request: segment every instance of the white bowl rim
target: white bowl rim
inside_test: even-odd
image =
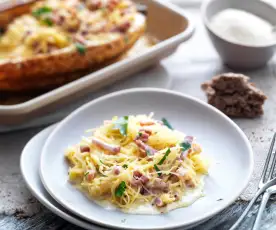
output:
[[[251,145],[248,139],[244,133],[237,124],[224,114],[220,111],[214,107],[199,99],[186,94],[166,89],[158,88],[132,88],[130,89],[122,90],[105,95],[91,101],[81,106],[70,114],[60,122],[57,125],[48,137],[44,144],[40,160],[39,172],[42,183],[48,193],[60,204],[65,208],[75,214],[82,218],[84,217],[74,210],[66,203],[60,202],[59,199],[51,190],[44,179],[42,169],[43,161],[43,157],[46,153],[45,145],[46,147],[52,138],[58,130],[72,118],[78,115],[78,113],[95,104],[110,98],[121,95],[130,93],[149,92],[156,92],[169,94],[181,97],[192,101],[199,104],[204,107],[216,113],[230,123],[242,137],[248,150],[249,155],[249,166],[247,175],[241,184],[244,185],[237,189],[232,199],[225,203],[224,207],[215,208],[200,217],[196,220],[188,221],[184,225],[178,224],[167,227],[163,227],[162,230],[168,229],[172,229],[182,227],[186,227],[197,224],[209,219],[223,210],[227,207],[234,203],[247,186],[250,180],[251,176],[253,172],[253,167],[254,163],[253,152]],[[107,227],[119,229],[130,229],[121,225],[120,227],[111,225],[100,220],[96,220],[86,219],[93,223]],[[151,227],[150,230],[161,230],[160,227]],[[130,228],[137,230],[140,228]]]
[[[201,6],[200,12],[201,10],[201,16],[203,20],[204,25],[206,26],[208,30],[212,32],[214,35],[227,42],[241,47],[248,48],[256,49],[261,48],[271,48],[271,49],[276,45],[276,41],[268,44],[266,45],[249,45],[243,44],[236,42],[230,40],[223,37],[214,30],[212,29],[210,25],[210,21],[207,17],[207,9],[212,2],[218,1],[220,0],[204,0]],[[271,8],[275,10],[275,15],[276,13],[276,8],[275,8],[265,1],[260,0],[256,2],[259,2],[260,4],[264,4]],[[253,14],[256,15],[253,13],[248,11],[248,12]],[[227,9],[226,7],[225,9]]]

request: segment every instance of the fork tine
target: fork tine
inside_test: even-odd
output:
[[[269,149],[268,156],[267,156],[263,171],[262,172],[261,178],[260,181],[261,183],[265,183],[265,177],[268,169],[269,163],[271,159],[271,155],[272,155],[275,142],[276,137],[276,133],[274,133],[273,138],[271,142],[270,148]],[[273,161],[273,169],[275,166],[276,156],[275,156],[276,154],[274,154]],[[270,170],[269,175],[269,179],[270,177],[271,175],[272,177],[273,171],[274,170]]]
[[[274,151],[273,158],[271,166],[268,177],[268,180],[271,180],[273,176],[274,168],[275,170],[276,160],[276,155]]]

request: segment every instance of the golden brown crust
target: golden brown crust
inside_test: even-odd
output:
[[[84,55],[80,54],[74,47],[70,47],[70,49],[65,49],[55,53],[39,55],[32,58],[27,58],[24,60],[10,60],[1,64],[0,65],[0,81],[13,81],[17,79],[35,78],[39,78],[47,76],[53,76],[56,74],[66,73],[98,66],[100,64],[120,55],[125,52],[141,37],[145,30],[145,20],[144,16],[137,12],[136,18],[140,22],[134,24],[127,34],[121,34],[114,40],[106,44],[95,46],[87,46],[86,51]],[[0,88],[1,90],[1,83]]]
[[[35,1],[26,1],[19,0],[15,1],[9,1],[2,3],[1,2],[0,11],[0,27],[3,28],[4,28],[15,18],[29,12]]]
[[[38,60],[29,60],[24,62],[28,65],[23,67],[29,74],[24,74],[16,69],[16,64],[12,63],[8,63],[3,69],[0,64],[0,69],[5,70],[6,76],[16,76],[14,75],[10,75],[13,71],[17,74],[16,78],[0,78],[0,90],[8,92],[35,90],[49,90],[60,86],[77,79],[105,66],[120,60],[120,58],[125,52],[131,48],[144,32],[145,28],[145,23],[144,26],[135,31],[131,32],[127,41],[123,37],[113,43],[91,49],[83,56],[76,51],[68,53],[62,56],[56,57],[55,61],[51,59],[36,61]],[[106,57],[106,60],[101,60],[94,55],[97,51]],[[72,70],[72,65],[80,67],[85,67],[81,70],[76,72]],[[67,71],[57,73],[58,68],[62,68]],[[117,52],[118,49],[124,44],[124,48]],[[89,61],[89,54],[93,56]],[[8,65],[10,65],[10,69],[6,69]],[[41,72],[38,76],[37,72]],[[33,74],[30,72],[34,70]],[[115,48],[116,52],[112,49]]]

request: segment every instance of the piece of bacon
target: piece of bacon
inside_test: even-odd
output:
[[[152,133],[152,130],[151,129],[143,128],[138,131],[140,132],[144,132],[148,134],[149,135],[153,134]]]
[[[158,207],[163,207],[164,205],[163,201],[158,197],[156,197],[153,202],[153,204],[157,206]]]
[[[141,173],[141,172],[137,170],[133,172],[133,180],[131,182],[132,185],[135,186],[141,186],[145,185],[149,182],[149,178]]]
[[[144,121],[140,121],[140,125],[143,126],[150,126],[155,124],[155,122],[153,121],[142,120]]]
[[[120,166],[116,166],[113,168],[113,172],[115,175],[119,175],[120,174],[121,168]]]
[[[101,148],[109,152],[116,154],[120,152],[120,146],[118,146],[106,143],[103,141],[97,138],[93,137],[92,139],[92,143]]]
[[[86,152],[90,152],[90,147],[85,145],[81,145],[80,148],[80,152],[82,153]]]
[[[90,183],[95,177],[96,172],[93,170],[89,170],[87,171],[88,173],[86,176],[87,179]]]
[[[134,140],[137,145],[142,151],[147,153],[147,155],[153,155],[158,151],[156,150],[143,142],[144,141],[138,140]]]
[[[155,192],[167,192],[169,188],[169,185],[165,182],[161,180],[163,179],[157,178],[156,178],[153,183],[151,187],[151,190]]]

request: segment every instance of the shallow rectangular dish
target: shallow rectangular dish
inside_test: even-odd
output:
[[[172,4],[158,0],[133,0],[138,4],[146,5],[147,9],[147,34],[157,39],[159,42],[155,45],[136,55],[117,62],[87,75],[79,79],[41,95],[22,103],[11,105],[0,105],[0,125],[14,125],[29,121],[36,117],[41,116],[47,112],[48,114],[59,106],[63,105],[104,86],[111,84],[118,80],[122,79],[135,73],[155,63],[174,52],[177,47],[183,42],[189,39],[192,35],[194,31],[194,25],[188,16],[181,10]]]

